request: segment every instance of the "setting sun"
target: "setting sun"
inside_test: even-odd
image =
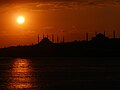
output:
[[[18,18],[17,16],[17,23],[19,24],[23,24],[25,22],[25,18],[23,16],[19,16]]]

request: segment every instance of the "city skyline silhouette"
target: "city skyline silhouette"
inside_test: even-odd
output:
[[[53,42],[52,43],[52,39],[54,41],[54,35],[50,36],[52,37],[51,41],[49,38],[49,35],[45,36],[44,34],[43,37],[43,38],[40,42],[39,38],[39,34],[38,37],[38,43],[36,44],[29,45],[24,46],[18,45],[20,46],[13,46],[6,48],[1,48],[0,51],[0,56],[3,57],[1,56],[10,57],[8,56],[15,57],[40,57],[38,56],[47,57],[62,56],[69,57],[84,56],[88,57],[105,56],[105,57],[112,56],[110,57],[118,56],[120,55],[119,51],[120,49],[119,44],[120,46],[120,38],[116,38],[115,35],[115,30],[113,33],[113,38],[111,38],[107,37],[105,31],[102,35],[102,33],[97,33],[96,36],[92,37],[92,39],[88,41],[89,35],[90,34],[86,33],[86,40],[79,41],[75,40],[71,42],[64,42],[65,38],[64,35],[62,40],[59,40],[58,36],[55,38],[57,38],[57,42]],[[62,42],[59,42],[60,41]]]

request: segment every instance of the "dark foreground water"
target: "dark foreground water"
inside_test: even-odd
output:
[[[25,58],[0,58],[0,90],[88,90],[92,89],[97,90],[120,90],[120,58],[33,58],[29,59]]]

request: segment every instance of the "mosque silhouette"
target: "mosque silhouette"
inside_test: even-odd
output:
[[[82,41],[65,42],[63,36],[63,40],[60,42],[59,43],[59,39],[57,36],[57,41],[55,44],[54,39],[54,35],[52,35],[52,41],[49,40],[48,36],[47,34],[47,38],[46,36],[45,38],[43,34],[43,38],[40,42],[39,39],[39,34],[38,37],[38,43],[34,45],[30,46],[14,46],[6,48],[1,48],[0,51],[0,56],[3,57],[80,57],[84,56],[87,57],[96,57],[100,56],[105,57],[111,56],[109,57],[120,56],[120,38],[116,38],[115,35],[115,31],[113,34],[113,38],[106,37],[104,31],[104,34],[100,33],[96,34],[94,38],[93,36],[91,40],[88,40],[88,33],[86,33],[86,40]]]

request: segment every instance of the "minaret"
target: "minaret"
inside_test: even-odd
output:
[[[114,30],[113,35],[114,40],[116,37],[116,32]]]
[[[64,42],[64,35],[63,37],[63,44]]]
[[[59,43],[59,39],[57,35],[57,43]]]
[[[104,30],[104,36],[106,36],[106,32]]]
[[[54,35],[52,35],[52,41],[54,44]]]
[[[86,33],[86,41],[88,41],[88,33]]]
[[[38,35],[38,45],[39,43],[39,33]]]

